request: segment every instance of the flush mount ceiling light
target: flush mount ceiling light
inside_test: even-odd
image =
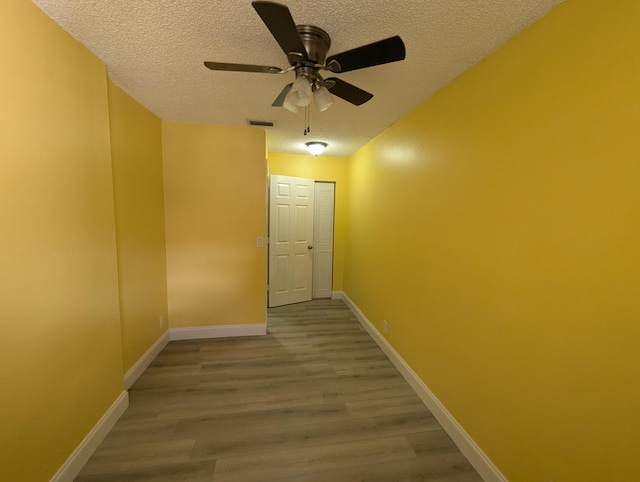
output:
[[[327,147],[327,143],[315,141],[311,141],[313,142],[308,142],[305,144],[310,153],[316,156],[323,153],[326,147]]]

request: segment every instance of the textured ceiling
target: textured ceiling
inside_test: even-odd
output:
[[[330,55],[399,34],[406,45],[407,57],[405,61],[339,74],[340,78],[374,94],[374,98],[358,108],[338,98],[330,109],[320,114],[310,107],[310,135],[304,136],[304,113],[296,114],[270,106],[283,87],[294,79],[294,73],[280,75],[210,71],[203,66],[204,60],[288,67],[286,58],[248,0],[33,0],[39,7],[106,63],[110,79],[163,120],[247,126],[247,119],[275,121],[276,126],[267,130],[269,151],[301,154],[307,140],[320,140],[328,143],[327,155],[348,156],[463,72],[555,6],[562,0],[328,0],[321,2],[284,0],[297,24],[312,24],[326,30],[333,40]]]

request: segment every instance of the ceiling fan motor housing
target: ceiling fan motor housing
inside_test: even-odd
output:
[[[289,55],[289,59],[290,65],[296,66],[296,78],[302,76],[306,77],[312,82],[316,81],[318,76],[318,72],[315,64],[324,65],[327,53],[331,45],[331,39],[327,32],[318,27],[310,25],[297,25],[296,27],[307,53],[308,60],[304,60],[296,55]]]

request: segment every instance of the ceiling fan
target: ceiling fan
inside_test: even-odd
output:
[[[251,4],[287,56],[289,67],[283,70],[279,67],[205,61],[203,65],[212,70],[250,72],[273,74],[283,74],[295,71],[295,81],[285,86],[272,105],[276,107],[284,107],[293,112],[297,112],[299,107],[305,107],[310,104],[312,96],[319,111],[324,111],[333,104],[330,93],[357,106],[364,104],[372,98],[372,94],[334,76],[324,80],[319,71],[329,71],[336,74],[402,60],[405,58],[405,47],[401,37],[395,36],[327,57],[331,42],[330,36],[321,28],[311,25],[296,25],[287,6],[273,2],[255,1]]]

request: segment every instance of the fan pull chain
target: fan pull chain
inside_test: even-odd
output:
[[[309,110],[308,106],[305,106],[305,129],[303,133],[305,136],[310,132],[309,121]]]

